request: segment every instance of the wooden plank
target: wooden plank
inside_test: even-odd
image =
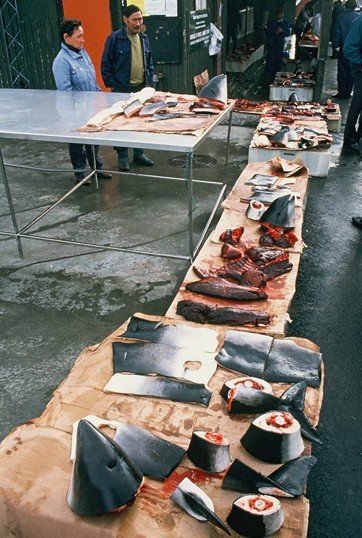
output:
[[[187,458],[163,484],[147,478],[146,483],[133,506],[121,513],[82,518],[73,513],[67,505],[66,498],[72,467],[69,460],[72,422],[90,414],[95,414],[105,419],[126,421],[148,429],[168,440],[187,448],[193,429],[219,430],[230,440],[232,457],[239,457],[267,475],[279,466],[260,462],[246,453],[238,441],[252,419],[251,415],[229,416],[219,391],[224,381],[233,377],[233,373],[219,367],[210,382],[213,395],[208,409],[195,405],[141,397],[102,393],[102,389],[112,373],[111,345],[125,329],[126,323],[98,345],[89,347],[81,353],[68,377],[58,388],[43,414],[32,423],[18,427],[3,442],[0,449],[3,464],[2,487],[0,498],[0,534],[5,537],[14,535],[48,537],[50,529],[53,537],[86,538],[100,537],[153,536],[181,538],[192,534],[199,537],[222,536],[222,532],[207,523],[202,524],[190,517],[174,504],[169,495],[185,476],[190,478],[210,495],[221,518],[225,520],[237,493],[220,489],[223,474],[209,474],[195,468]],[[281,499],[286,518],[283,527],[274,535],[278,538],[306,537],[309,506],[308,499],[301,497],[296,499]],[[315,424],[318,419],[322,391],[308,387],[306,413]],[[140,315],[147,319],[173,324],[174,320],[156,316]],[[312,342],[300,338],[298,343],[312,349],[318,349]],[[279,395],[288,385],[273,384],[274,392]],[[218,328],[219,347],[223,342],[226,328]],[[305,454],[310,454],[311,444],[305,442]]]

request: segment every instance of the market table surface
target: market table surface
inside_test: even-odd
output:
[[[97,184],[98,180],[95,170],[93,171],[52,205],[21,229],[19,229],[6,170],[7,166],[13,166],[4,162],[0,144],[0,165],[14,231],[2,230],[0,234],[15,237],[19,251],[22,255],[21,239],[25,238],[71,244],[102,249],[129,252],[141,254],[192,260],[196,253],[211,221],[226,191],[230,135],[233,101],[213,118],[212,122],[203,132],[196,135],[184,134],[161,134],[150,132],[124,131],[105,131],[88,133],[80,132],[79,128],[86,124],[89,119],[99,112],[111,107],[115,102],[128,99],[130,94],[94,92],[71,92],[51,90],[30,90],[0,89],[0,139],[14,139],[110,146],[120,146],[185,153],[187,160],[185,168],[184,179],[147,174],[149,178],[187,181],[188,217],[188,255],[181,253],[177,255],[131,249],[126,249],[111,245],[98,245],[92,242],[84,243],[74,240],[61,240],[29,232],[31,227],[70,195],[90,178],[94,176]],[[197,182],[215,186],[218,190],[214,205],[210,211],[210,216],[195,246],[195,239],[193,233],[193,163],[194,151],[208,135],[228,114],[229,118],[224,178],[219,183],[198,179]],[[34,169],[28,165],[22,168]],[[127,172],[128,175],[141,176]],[[49,169],[45,171],[58,171]]]

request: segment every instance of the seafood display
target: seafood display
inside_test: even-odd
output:
[[[242,226],[235,229],[228,229],[221,234],[219,240],[229,245],[236,245],[239,243],[244,231],[244,226],[243,228]]]
[[[222,324],[242,326],[253,326],[255,327],[268,325],[270,322],[270,316],[267,312],[248,310],[239,308],[211,306],[204,303],[188,300],[178,301],[176,313],[184,317],[186,320],[204,324],[206,323],[215,324]]]
[[[115,342],[112,344],[113,352],[113,369],[114,373],[156,374],[206,384],[215,372],[217,365],[210,353],[193,352],[189,349],[185,348],[178,348],[173,346],[153,343],[137,343]],[[194,364],[197,364],[197,369],[192,369],[188,367]]]
[[[329,148],[333,140],[333,136],[329,135],[326,122],[322,119],[314,121],[312,128],[302,121],[296,120],[284,116],[280,117],[272,117],[263,115],[253,135],[252,146],[257,147],[266,147],[270,148],[274,147],[295,149]],[[293,128],[288,124],[293,123]]]
[[[302,456],[284,464],[271,474],[266,476],[250,467],[237,458],[233,462],[229,468],[225,476],[222,484],[222,488],[243,493],[257,493],[268,494],[283,497],[296,497],[301,495],[305,492],[308,476],[311,470],[318,460],[313,456]]]
[[[265,207],[263,203],[257,200],[252,199],[249,203],[246,213],[247,218],[251,219],[252,220],[259,221],[261,216],[264,212],[265,211]]]
[[[296,344],[290,340],[283,340],[264,335],[230,330],[226,335],[223,345],[215,359],[223,367],[246,375],[260,377],[270,382],[296,383],[304,381],[310,386],[319,388],[321,379],[321,366],[322,356],[320,352],[312,351]]]
[[[229,399],[229,392],[238,388],[238,386],[243,386],[261,391],[270,394],[274,393],[271,385],[263,379],[250,376],[244,376],[231,379],[225,382],[220,392],[220,394],[227,403]]]
[[[222,484],[222,488],[243,493],[260,493],[273,495],[283,497],[291,497],[293,496],[285,489],[270,478],[255,470],[244,463],[240,459],[236,458],[227,471]]]
[[[207,295],[239,301],[245,301],[264,300],[268,297],[266,293],[259,288],[247,286],[243,286],[237,283],[234,283],[224,278],[214,277],[209,277],[198,281],[186,284],[186,289],[190,291],[204,295]]]
[[[225,259],[236,259],[241,257],[243,252],[239,249],[228,243],[224,243],[222,246],[221,251],[221,257]]]
[[[71,480],[67,498],[70,508],[79,515],[84,516],[97,515],[122,510],[132,503],[139,492],[144,480],[143,475],[129,459],[118,444],[86,420],[81,420],[78,425],[77,434],[77,445]]]
[[[198,467],[208,472],[217,473],[225,471],[230,464],[232,460],[230,456],[230,443],[222,434],[209,431],[204,431],[198,430],[193,432],[189,446],[187,451],[187,455],[192,463]]]
[[[266,222],[262,222],[261,225],[264,231],[259,240],[259,245],[266,247],[275,246],[281,248],[291,248],[295,245],[298,240],[298,238],[292,231],[288,230],[281,226],[275,226],[270,224]]]
[[[295,225],[295,195],[289,195],[282,196],[273,201],[260,218],[260,222],[264,223],[265,222],[271,225],[275,226],[282,227],[287,230],[293,229]]]
[[[321,368],[322,356],[320,352],[313,351],[300,346],[290,340],[286,340],[274,339],[272,347],[269,354],[267,363],[265,367],[265,378],[269,381],[281,381],[281,377],[285,383],[296,383],[300,381],[306,381],[307,384],[313,387],[319,387],[321,379]]]
[[[273,534],[280,529],[284,522],[284,513],[278,499],[268,495],[247,495],[237,498],[233,503],[231,511],[227,518],[228,525],[239,534],[251,538],[259,538]]]
[[[250,179],[245,182],[246,185],[250,185],[254,186],[265,187],[269,188],[273,186],[277,180],[279,178],[276,176],[272,176],[260,174],[254,174]]]
[[[223,74],[214,77],[204,86],[201,89],[198,94],[198,98],[204,98],[212,100],[219,101],[225,104],[227,103],[227,98],[228,94],[227,89],[227,76]]]
[[[130,320],[125,331],[120,335],[124,338],[129,338],[148,341],[156,343],[178,347],[191,347],[196,341],[199,347],[206,351],[212,352],[216,350],[218,344],[217,339],[217,331],[210,329],[193,327],[179,323],[165,324],[159,321],[152,321],[141,318],[134,314]]]
[[[139,114],[140,117],[145,117],[152,116],[169,107],[169,105],[165,102],[161,100],[161,101],[156,102],[148,104],[146,104],[140,109]]]
[[[134,116],[138,114],[142,108],[143,107],[143,103],[138,99],[136,99],[126,106],[123,112],[126,117],[129,118]]]
[[[273,340],[272,336],[229,330],[231,331],[227,331],[223,346],[215,358],[220,365],[227,369],[242,373],[245,375],[254,376],[260,378],[264,377],[264,370],[272,344]]]
[[[293,195],[292,191],[288,188],[272,188],[252,187],[252,191],[250,196],[248,196],[241,198],[241,201],[249,202],[253,200],[266,204],[270,204],[279,198],[288,195]]]
[[[304,444],[301,435],[300,423],[290,414],[282,411],[271,411],[263,414],[252,421],[247,430],[240,441],[245,450],[255,457],[263,461],[270,463],[284,463],[293,460],[301,455],[304,450]]]
[[[125,394],[166,399],[177,402],[185,402],[199,404],[207,407],[211,399],[212,393],[205,385],[191,382],[176,380],[171,378],[125,374],[118,373],[113,375],[103,389],[106,392],[113,392],[121,394]]]
[[[227,527],[215,513],[213,503],[204,491],[187,478],[184,478],[171,496],[172,500],[187,512],[191,516],[200,521],[209,521],[210,523],[223,530],[229,535],[231,535]]]
[[[171,473],[178,465],[186,453],[184,449],[155,435],[143,428],[130,424],[117,421],[108,421],[92,415],[83,418],[99,429],[102,427],[107,426],[115,430],[113,441],[118,444],[123,451],[136,467],[145,475],[156,479],[163,480],[168,477]],[[79,421],[73,425],[71,460],[75,460],[76,448],[76,443]]]
[[[303,436],[320,444],[321,442],[319,435],[306,416],[301,408],[301,399],[304,399],[306,388],[307,386],[305,382],[301,382],[294,386],[292,390],[287,390],[280,398],[260,389],[256,386],[248,386],[244,384],[238,384],[228,391],[226,398],[228,413],[232,414],[243,413],[249,414],[258,413],[263,413],[273,410],[277,410],[289,413],[299,422]],[[297,403],[293,402],[296,397]]]

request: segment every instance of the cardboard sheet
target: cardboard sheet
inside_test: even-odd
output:
[[[249,185],[245,185],[245,182],[251,178],[255,174],[274,175],[279,178],[276,186],[287,178],[280,168],[274,167],[271,161],[257,162],[249,163],[244,169],[230,192],[222,204],[223,208],[245,213],[241,220],[248,224],[248,228],[253,229],[253,224],[258,227],[258,223],[246,218],[245,214],[247,203],[239,201],[242,198],[250,195],[251,189]],[[291,190],[298,192],[300,195],[300,200],[301,208],[304,209],[306,203],[308,183],[308,170],[305,168],[291,177],[296,180],[294,184],[289,186]],[[297,207],[296,216],[296,220],[302,219],[302,214]],[[246,231],[243,235],[246,236]]]

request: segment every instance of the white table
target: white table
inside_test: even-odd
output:
[[[4,162],[0,147],[0,165],[14,231],[0,231],[0,235],[15,236],[20,254],[22,253],[21,238],[27,238],[71,244],[89,247],[182,259],[193,260],[200,247],[213,217],[226,191],[230,135],[234,102],[215,117],[215,121],[200,136],[126,131],[106,131],[90,133],[82,133],[75,130],[87,122],[89,118],[120,100],[129,99],[129,94],[94,92],[65,92],[49,90],[0,89],[0,139],[14,139],[51,142],[74,143],[105,146],[122,146],[184,153],[187,158],[184,178],[159,176],[146,174],[151,178],[160,178],[187,182],[189,217],[189,244],[188,255],[177,255],[128,249],[124,248],[56,239],[29,233],[30,228],[50,211],[80,187],[84,181],[94,176],[98,188],[97,171],[93,171],[35,219],[19,229],[14,208],[6,171],[7,166],[34,169],[28,166],[14,165]],[[224,178],[222,182],[213,182],[193,179],[193,159],[195,150],[205,139],[215,126],[221,122],[230,112],[227,139],[227,147]],[[193,182],[217,185],[220,191],[207,223],[196,245],[193,238]],[[125,173],[129,175],[141,176],[140,174]],[[53,171],[47,168],[42,171]]]

